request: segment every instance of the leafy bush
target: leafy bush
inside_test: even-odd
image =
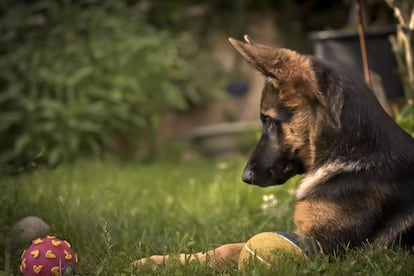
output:
[[[397,123],[406,131],[414,137],[414,105],[412,100],[408,100],[407,104],[403,107],[401,111],[398,115],[396,119]]]
[[[41,160],[53,165],[61,161],[69,161],[80,155],[89,154],[99,155],[109,150],[118,150],[121,144],[126,152],[139,151],[143,154],[150,154],[161,115],[170,110],[184,110],[191,104],[207,100],[220,95],[219,83],[213,80],[219,77],[217,67],[207,62],[207,58],[192,41],[189,35],[171,33],[154,29],[143,21],[138,6],[129,6],[122,1],[101,1],[99,5],[89,1],[50,1],[21,4],[17,1],[9,4],[6,10],[0,10],[0,68],[0,164],[25,164],[34,160]]]

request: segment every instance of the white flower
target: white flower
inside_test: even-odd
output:
[[[262,196],[263,202],[260,209],[265,210],[272,208],[276,206],[278,202],[274,194],[267,194],[269,195],[264,195]]]

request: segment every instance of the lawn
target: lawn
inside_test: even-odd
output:
[[[294,179],[285,185],[263,189],[241,183],[240,176],[245,161],[239,160],[228,162],[199,161],[191,162],[164,162],[147,164],[113,161],[81,161],[75,164],[61,166],[53,170],[39,169],[16,176],[2,176],[0,184],[0,247],[5,248],[5,240],[11,227],[20,219],[29,215],[39,216],[49,224],[53,235],[69,240],[79,256],[79,275],[238,275],[237,268],[230,265],[222,271],[212,271],[204,265],[193,264],[185,267],[169,267],[133,269],[128,265],[135,259],[154,254],[201,251],[209,249],[224,243],[244,241],[258,232],[277,230],[293,231],[292,216],[295,187],[299,178]],[[311,259],[302,266],[287,262],[273,269],[272,275],[414,275],[414,259],[403,252],[395,253],[384,250],[378,251],[368,249],[363,251],[350,252],[341,258],[318,256]],[[12,270],[17,271],[21,251],[12,252]],[[4,250],[0,251],[0,275],[4,275]],[[249,271],[251,275],[260,275],[265,272],[258,266]]]

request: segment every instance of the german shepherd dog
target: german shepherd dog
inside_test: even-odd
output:
[[[414,139],[404,131],[388,116],[364,82],[349,72],[328,64],[314,57],[301,55],[291,50],[271,48],[254,43],[245,35],[245,42],[229,39],[234,48],[252,65],[264,75],[265,81],[261,102],[262,135],[244,170],[242,178],[244,182],[264,187],[282,184],[296,174],[305,174],[296,193],[294,220],[297,228],[296,232],[317,240],[323,252],[329,254],[348,248],[356,248],[368,243],[374,246],[393,248],[400,247],[412,251],[414,244]],[[219,263],[226,260],[237,263],[244,242],[224,245],[208,252],[180,255],[180,262],[213,260]],[[154,263],[164,263],[169,256],[151,256]],[[140,259],[135,263],[142,266],[148,259]]]

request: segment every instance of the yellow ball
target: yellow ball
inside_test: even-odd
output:
[[[240,254],[239,263],[239,271],[245,271],[249,266],[257,264],[270,268],[286,260],[292,260],[298,263],[303,263],[310,255],[314,254],[316,249],[315,242],[307,237],[291,233],[277,232],[263,232],[254,236],[247,241]]]

